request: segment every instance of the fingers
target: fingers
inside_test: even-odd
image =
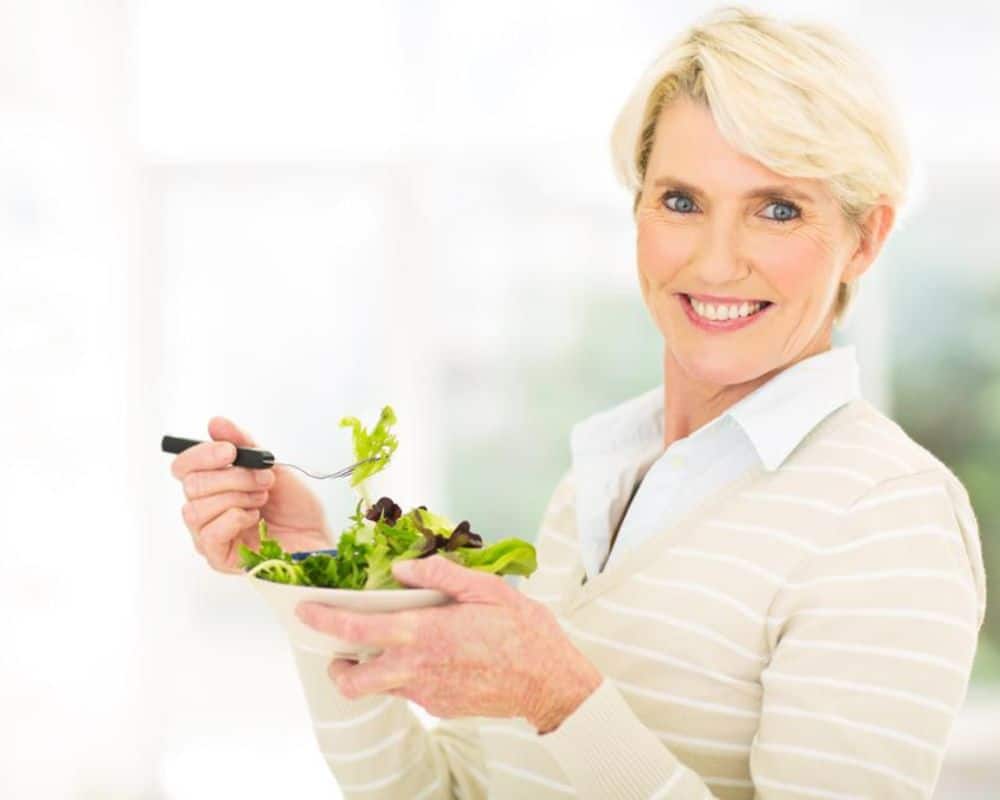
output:
[[[231,442],[238,446],[245,447],[255,447],[257,446],[251,436],[240,428],[230,420],[224,417],[218,416],[213,418],[209,421],[208,428],[209,434],[213,440]]]
[[[275,479],[272,469],[256,470],[234,467],[211,470],[189,472],[182,479],[183,488],[188,501],[227,491],[252,492],[269,489]]]
[[[493,604],[517,604],[524,596],[498,576],[465,567],[439,555],[435,555],[428,558],[397,561],[392,564],[392,571],[397,580],[408,586],[435,589],[444,592],[461,602]]]
[[[319,631],[350,642],[381,649],[411,645],[416,641],[416,618],[405,611],[382,613],[359,613],[342,610],[321,603],[305,602],[297,605],[296,614],[302,622]]]
[[[202,528],[196,536],[205,557],[212,567],[220,571],[232,571],[231,561],[234,542],[243,530],[256,524],[261,516],[257,509],[247,509],[231,507]]]
[[[373,659],[360,664],[346,659],[333,659],[328,668],[328,674],[342,695],[349,699],[355,699],[369,694],[392,693],[410,682],[412,671],[397,657],[387,657],[387,653],[383,653]]]
[[[232,464],[236,457],[236,446],[228,442],[204,442],[187,449],[175,457],[171,465],[171,472],[174,477],[181,480],[189,473],[195,471],[221,469]]]
[[[182,507],[182,515],[198,552],[218,571],[233,571],[234,543],[243,531],[254,528],[260,518],[259,508],[268,502],[268,491],[275,481],[273,470],[255,470],[233,467],[237,446],[255,446],[252,437],[225,417],[213,417],[209,423],[209,433],[213,441],[204,442],[189,448],[175,457],[171,465],[172,475],[181,482],[188,502]]]
[[[193,533],[198,533],[201,528],[231,507],[247,509],[258,508],[266,503],[268,498],[268,492],[262,490],[252,492],[230,491],[192,500],[182,506],[182,515],[189,530]]]

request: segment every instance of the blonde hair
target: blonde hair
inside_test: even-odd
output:
[[[823,179],[858,235],[862,215],[881,199],[898,208],[905,204],[910,177],[910,152],[899,116],[874,62],[835,28],[820,24],[784,22],[739,6],[725,6],[714,10],[672,40],[641,77],[615,121],[611,138],[613,164],[619,181],[634,193],[633,212],[638,204],[660,112],[676,96],[686,96],[708,107],[722,136],[737,150],[750,156],[779,175]],[[840,324],[856,293],[855,283],[841,284],[835,306],[835,323]]]

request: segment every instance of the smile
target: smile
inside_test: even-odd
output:
[[[697,327],[703,330],[720,332],[737,330],[749,326],[765,316],[774,304],[766,301],[745,302],[741,304],[723,305],[704,304],[683,293],[677,296],[689,320]]]

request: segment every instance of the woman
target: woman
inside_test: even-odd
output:
[[[832,348],[832,331],[890,232],[907,187],[907,154],[898,124],[868,61],[836,33],[814,25],[787,24],[737,8],[717,11],[673,41],[644,76],[620,115],[613,134],[614,162],[634,197],[639,282],[644,301],[664,340],[663,386],[577,424],[571,436],[572,468],[556,486],[538,534],[539,571],[519,588],[436,557],[394,565],[399,581],[444,590],[458,601],[445,607],[379,615],[357,615],[314,604],[300,606],[300,617],[318,630],[386,649],[381,656],[361,664],[296,653],[321,750],[346,796],[362,798],[586,798],[930,797],[955,715],[963,701],[985,606],[985,583],[976,522],[966,492],[950,470],[860,396],[853,347]],[[261,512],[287,550],[329,546],[329,536],[316,498],[285,470],[257,474],[231,467],[234,444],[254,444],[230,422],[216,418],[208,428],[215,441],[178,455],[173,468],[188,497],[183,514],[197,547],[217,570],[235,570],[234,543],[252,540]],[[443,719],[426,732],[403,698]]]

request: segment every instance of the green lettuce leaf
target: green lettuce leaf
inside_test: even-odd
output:
[[[388,430],[397,420],[393,409],[387,405],[382,410],[380,417],[370,434],[356,417],[344,417],[340,423],[340,427],[352,427],[353,445],[356,461],[362,461],[371,458],[379,459],[362,465],[351,474],[350,485],[354,488],[385,467],[398,446],[397,437]]]
[[[409,520],[415,527],[418,523],[429,529],[432,533],[441,535],[445,537],[449,537],[455,526],[447,517],[429,511],[423,507],[417,507],[409,511],[401,518],[400,522],[405,519]]]
[[[532,544],[516,538],[507,538],[484,548],[469,548],[461,547],[453,552],[460,554],[463,565],[473,569],[498,574],[529,576],[537,569],[536,551]]]
[[[263,520],[259,520],[258,529],[260,544],[257,553],[241,543],[238,549],[242,566],[246,569],[251,569],[268,560],[282,560],[292,564],[292,558],[283,551],[277,541],[269,537],[267,523]]]
[[[375,545],[372,548],[369,560],[367,577],[363,589],[375,589],[402,588],[394,578],[391,571],[391,564],[394,559],[387,538],[379,533],[375,533]]]
[[[318,553],[310,555],[298,563],[308,581],[308,585],[333,588],[340,586],[340,581],[337,559],[329,554]]]

